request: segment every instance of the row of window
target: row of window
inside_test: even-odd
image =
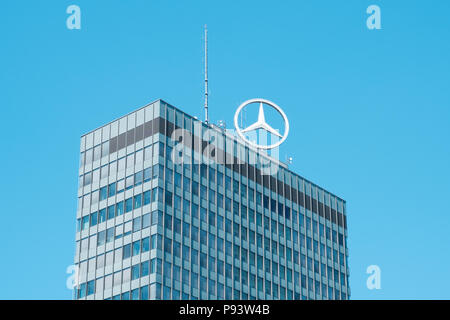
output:
[[[154,188],[152,189],[124,200],[83,217],[77,220],[77,231],[84,230],[97,224],[121,215],[125,212],[129,212],[142,206],[149,204],[158,200],[162,203],[162,196],[158,197],[158,193],[162,195],[162,188]],[[298,213],[293,210],[293,219],[295,223],[299,223],[300,228],[304,229],[306,221],[306,230],[312,230],[313,233],[337,243],[342,246],[344,245],[344,236],[331,228],[310,218]],[[296,241],[299,233],[282,223],[268,217],[264,215],[264,230],[271,230],[273,234],[278,234],[287,240],[291,240],[291,230],[293,233],[294,242]],[[216,226],[216,213],[209,211],[209,216],[206,208],[200,207],[200,220],[205,222],[208,214],[208,223],[213,226]],[[197,205],[193,204],[184,199],[183,212],[189,214],[190,210],[193,218],[198,218],[199,209]],[[175,194],[173,202],[174,210],[181,210],[181,198]],[[172,200],[173,196],[171,192],[165,191],[166,206],[172,206]],[[253,209],[248,209],[248,218],[251,222],[255,223],[255,213]],[[217,225],[219,229],[223,229],[223,223],[224,219],[221,215],[217,215]],[[231,233],[231,220],[225,218],[225,231]],[[256,225],[262,227],[262,214],[256,213]],[[247,208],[241,206],[241,217],[243,223],[246,218]],[[234,235],[240,237],[240,229],[238,224],[234,222],[235,225],[233,229]],[[242,226],[244,232],[241,233],[245,240],[247,235],[246,228]],[[307,237],[307,247],[311,249],[311,239]],[[239,213],[238,204],[235,200],[232,204],[236,204],[235,213]],[[317,241],[314,241],[314,246],[318,246]],[[300,241],[305,240],[300,236]],[[172,217],[167,215],[169,220]]]
[[[172,220],[172,216],[168,214],[164,214],[164,227],[170,230],[173,230],[175,234],[181,234],[182,228],[184,237],[215,250],[216,248],[220,252],[224,252],[231,257],[231,251],[232,243],[219,237],[198,228],[185,222],[182,223],[180,219],[176,218]],[[148,227],[151,225],[157,225],[158,221],[162,221],[163,213],[156,210],[152,213],[148,213],[127,222],[102,231],[91,237],[91,243],[96,236],[97,247],[99,246]],[[255,231],[249,231],[248,241],[250,245],[255,245],[260,248],[264,247],[265,250],[286,259],[290,261],[293,253],[294,262],[306,267],[306,261],[305,256],[273,239],[271,240],[267,237],[257,232],[255,237]],[[319,252],[319,242],[307,236],[300,236],[300,246],[317,253],[323,258],[326,256],[344,266],[345,259],[345,255],[337,250],[325,245],[321,243]],[[233,229],[238,231],[233,233],[235,237],[240,237],[239,230],[243,236],[241,241],[247,241],[247,228],[234,222]],[[89,224],[89,219],[95,226],[97,211],[89,216],[84,217],[82,221],[87,218],[86,222],[82,222],[81,227],[84,230]],[[236,249],[237,245],[235,245],[234,258],[241,259],[246,263],[247,255],[247,250],[243,249],[242,255]],[[88,238],[81,240],[81,246],[82,250],[86,249],[88,245]],[[174,240],[174,252],[179,253],[180,247],[179,243]],[[225,219],[230,222],[225,231],[231,235],[231,220]],[[250,252],[250,261],[254,263],[254,253]],[[170,245],[166,245],[167,250],[172,250]],[[183,259],[189,259],[184,256]],[[308,269],[310,269],[308,262]]]
[[[111,264],[120,262],[124,259],[146,252],[152,249],[162,249],[162,236],[156,234],[136,241],[97,257],[97,262],[95,265],[95,260],[89,260],[89,270],[86,263],[81,263],[80,273],[94,272],[95,270]],[[232,257],[258,269],[276,275],[281,279],[285,279],[289,282],[292,281],[292,270],[283,266],[276,261],[271,261],[266,255],[266,258],[249,250],[243,248],[226,240],[225,243],[225,255]],[[164,252],[178,258],[182,258],[187,263],[191,262],[196,266],[200,260],[200,267],[213,271],[217,271],[220,276],[224,274],[224,262],[217,258],[217,266],[215,257],[208,257],[204,250],[199,254],[198,250],[189,247],[169,238],[164,238]],[[294,250],[294,263],[323,276],[327,275],[330,280],[334,279],[337,283],[345,284],[345,274],[323,263],[301,254]],[[96,236],[91,236],[93,242],[97,236],[97,245],[105,244],[105,231],[103,231]],[[106,231],[106,242],[111,242],[114,238],[114,228],[111,228]],[[218,252],[224,252],[223,246],[224,240],[217,236]],[[225,275],[231,279],[231,265],[225,264],[226,269],[230,273]],[[291,261],[291,249],[286,248],[287,255],[286,260]],[[280,257],[284,258],[284,250],[280,253]],[[210,235],[213,239],[215,244],[215,236]],[[285,248],[280,243],[279,246]]]
[[[152,154],[158,154],[164,158],[164,151],[165,145],[161,142],[156,142],[156,143],[120,159],[93,171],[87,173],[83,176],[80,177],[80,185],[88,185],[93,181],[97,181],[100,177],[104,178],[116,172],[124,170],[126,168],[134,167],[134,165],[143,162],[144,160],[152,160]],[[231,178],[227,175],[221,173],[212,166],[208,166],[205,164],[194,164],[192,165],[184,165],[182,166],[188,168],[192,167],[192,171],[198,174],[200,171],[200,176],[208,178],[211,183],[216,183],[220,186],[224,186],[224,176],[225,178],[225,186],[229,191],[231,187]],[[235,192],[239,193],[239,183],[235,179],[233,182],[233,188]],[[172,151],[171,147],[167,145],[166,147],[167,155],[167,161],[170,161],[170,155]],[[175,176],[175,184],[182,186],[181,185],[181,176]],[[335,209],[334,201],[324,201],[329,205],[334,209]],[[246,192],[246,188],[241,188],[241,192],[243,196]],[[342,212],[342,206],[339,200],[339,212]],[[170,177],[166,177],[166,181],[173,181]],[[307,192],[308,197],[311,193]],[[314,196],[315,192],[312,193]]]
[[[142,183],[150,180],[152,168],[148,168],[126,178],[111,184],[100,189],[100,199],[103,200],[110,196],[113,196],[117,193],[123,192],[124,189],[129,189]],[[263,197],[258,191],[255,196],[259,207],[262,201],[263,207],[269,209],[270,202],[270,210],[285,216],[288,221],[291,217],[291,209],[287,206],[277,202],[275,199],[271,199],[267,196]],[[239,202],[233,201],[229,198],[225,196],[225,209],[231,212],[231,202],[233,205],[233,212],[239,212]],[[163,172],[163,167],[156,164],[153,168],[153,177],[157,177],[159,172]],[[191,183],[189,178],[183,177],[184,190],[190,191]],[[174,205],[175,209],[181,209],[181,198],[175,195],[174,200]],[[199,185],[196,181],[192,181],[192,190],[194,195],[198,195]],[[210,189],[209,193],[210,203],[216,203],[216,192]],[[207,188],[201,184],[200,189],[200,194],[201,198],[207,198]],[[217,192],[217,200],[218,206],[223,208],[223,196]],[[172,192],[166,192],[166,203],[172,205]],[[183,211],[188,214],[190,207],[188,200],[184,200]],[[175,179],[176,183],[181,183],[181,175],[175,172]],[[343,246],[344,240],[343,235],[339,233],[339,244]],[[319,231],[322,237],[324,233],[323,224],[319,224]],[[292,215],[293,220],[297,223],[297,212],[293,210]],[[311,229],[311,219],[307,218],[306,224],[308,229]],[[317,222],[313,221],[313,232],[317,233]],[[241,203],[241,211],[246,214],[247,207]],[[253,199],[254,190],[249,187],[250,198]],[[166,168],[166,177],[169,171],[172,175],[172,170]],[[329,238],[330,228],[327,227],[327,238]],[[255,213],[250,209],[249,216]],[[194,206],[193,214],[197,213]],[[333,241],[336,242],[336,237],[333,237]],[[298,222],[303,223],[303,218]],[[240,190],[247,190],[245,187]],[[238,183],[235,179],[233,183]],[[137,200],[139,201],[139,195]]]
[[[164,145],[157,142],[145,148],[139,150],[117,160],[112,161],[108,164],[102,166],[91,171],[87,172],[79,177],[79,186],[86,186],[92,183],[108,177],[117,173],[123,171],[128,168],[132,168],[136,165],[142,164],[144,160],[147,161],[152,162],[154,153],[156,156],[158,153],[158,149],[164,150]],[[159,148],[160,145],[162,149]],[[152,151],[155,150],[155,153]]]
[[[249,297],[243,291],[241,296],[241,290],[235,288],[235,296],[231,296],[232,288],[219,281],[202,276],[195,272],[190,272],[174,265],[172,269],[171,263],[164,263],[164,272],[172,276],[163,279],[164,287],[163,299],[180,299],[177,290],[182,284],[188,286],[192,293],[199,289],[204,295],[208,295],[212,298],[225,299],[248,299]],[[300,299],[300,287],[305,289],[309,288],[309,292],[316,297],[322,296],[325,299],[346,299],[347,297],[345,293],[324,283],[302,275],[301,278],[295,281],[295,290],[291,290],[280,284],[250,274],[249,280],[243,280],[240,286],[248,288],[255,288],[260,294],[263,293],[267,299]],[[98,279],[89,281],[81,284],[75,291],[78,299],[80,299],[95,293],[95,290],[99,291],[117,286],[127,283],[131,280],[135,280],[153,273],[161,273],[161,260],[155,258],[141,263]],[[148,299],[148,291],[139,297],[138,293],[139,287],[133,296],[134,300],[140,299],[144,300]],[[130,299],[126,292],[121,294],[123,300]],[[243,279],[247,279],[245,271],[242,271],[243,275]],[[159,299],[161,295],[157,292],[155,298]],[[185,293],[186,299],[189,299],[189,293]],[[234,272],[239,274],[239,270],[235,268]],[[113,299],[117,299],[121,296],[114,296]],[[190,298],[197,298],[193,294]],[[234,281],[238,281],[235,277]],[[159,284],[158,288],[162,288]]]
[[[291,260],[292,250],[275,240],[256,232],[249,230],[244,226],[225,218],[225,232],[250,243],[260,248],[264,247],[268,251],[283,258],[285,257],[285,248],[287,258]],[[97,233],[97,245],[102,245],[127,235],[152,225],[157,225],[159,221],[163,221],[161,211],[155,211],[152,213],[148,213],[127,222]],[[182,227],[184,236],[198,242],[200,233],[200,244],[207,245],[208,234],[204,229],[199,232],[198,228],[186,222],[182,223],[180,219],[174,218],[169,214],[164,214],[164,227],[181,235]],[[300,239],[300,246],[309,250],[312,250],[325,258],[325,254],[334,261],[340,261],[340,265],[344,265],[344,254],[341,252],[338,257],[338,251],[320,242],[320,252],[319,249],[319,242],[308,236],[305,236],[294,231],[294,243],[298,244],[298,239]],[[108,219],[114,218],[116,213],[121,211],[116,208],[123,208],[123,201],[117,204],[93,213],[78,220],[79,230],[84,230]],[[284,230],[284,225],[276,223],[272,218],[271,222],[266,216],[265,222],[265,226],[268,231],[270,225],[272,229],[279,227],[279,230]],[[216,236],[210,233],[209,236],[209,247],[215,249],[216,247]],[[223,252],[224,244],[224,240],[217,236],[217,249]],[[223,217],[219,215],[216,217],[221,221],[218,228],[223,231]],[[209,214],[209,224],[213,226],[217,224],[211,222],[216,216]],[[206,222],[206,211],[202,210],[201,221]],[[298,254],[294,249],[294,260],[298,261]],[[289,231],[287,233],[287,240],[291,240],[290,235],[290,228],[286,227]],[[231,246],[231,242],[226,241],[225,249]],[[82,247],[87,245],[83,242],[88,240],[82,239]],[[339,234],[341,239],[343,235]]]
[[[192,191],[194,195],[199,196],[205,200],[208,196],[207,187],[203,185],[200,186],[200,194],[199,191],[199,183],[194,181],[191,184],[190,178],[185,176],[182,178],[181,174],[176,172],[174,176],[173,169],[165,168],[165,180],[164,177],[164,167],[161,165],[155,165],[136,173],[102,188],[98,191],[100,200],[101,201],[116,194],[132,188],[159,176],[167,182],[173,182],[175,186],[179,187],[183,186],[183,190],[188,192]],[[223,187],[225,181],[225,190],[231,190],[231,181],[233,181],[233,192],[238,195],[240,189],[241,201],[248,198],[249,202],[254,203],[254,199],[255,193],[254,189],[243,184],[239,184],[239,181],[225,175],[225,179],[223,174],[217,171],[217,186]],[[260,192],[256,192],[256,204],[260,205],[262,203],[264,208],[269,209],[270,203],[270,210],[284,216],[290,220],[290,208],[279,201],[277,205],[276,199],[271,199],[266,195],[263,197]],[[216,185],[216,170],[209,166],[209,181],[210,185]],[[91,183],[93,173],[90,172],[82,176],[83,185],[85,186]],[[210,203],[216,203],[215,191],[210,189],[209,194]],[[199,166],[200,168],[200,176],[206,177],[207,166],[203,164]],[[217,204],[223,208],[223,196],[218,194]],[[231,199],[226,198],[225,208],[231,208]]]
[[[149,286],[144,286],[130,291],[124,292],[119,295],[113,296],[112,300],[149,300]],[[80,284],[79,288],[75,289],[76,297],[77,299],[81,299],[87,296],[91,295],[95,293],[95,280],[88,281],[90,282]],[[111,299],[106,299],[109,300]]]
[[[83,217],[77,219],[77,231],[85,230],[98,224],[122,215],[129,212],[133,210],[152,203],[157,201],[158,197],[158,193],[162,193],[161,188],[154,188],[151,190],[149,190],[142,193],[126,199],[124,201],[120,201],[115,204],[111,205],[106,208],[101,209]],[[157,222],[155,219],[155,223]]]

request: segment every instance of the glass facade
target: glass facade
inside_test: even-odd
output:
[[[333,195],[292,172],[284,165],[262,153],[253,150],[219,128],[210,127],[162,101],[159,100],[81,137],[75,263],[78,268],[78,284],[74,290],[73,299],[341,299],[349,299],[347,232],[345,201]],[[260,163],[277,163],[277,170],[268,175]],[[222,143],[209,150],[211,131]],[[180,138],[176,135],[177,129],[184,129],[189,133]]]

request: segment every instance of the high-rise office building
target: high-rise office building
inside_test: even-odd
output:
[[[246,145],[239,139],[220,128],[203,123],[161,100],[159,100],[86,134],[81,137],[75,263],[78,268],[78,283],[74,291],[74,299],[349,299],[347,232],[345,201],[290,171],[286,165]],[[269,174],[262,168],[261,163],[276,164],[277,170]],[[209,149],[212,135],[224,143]],[[185,129],[184,134],[172,136],[177,129]]]

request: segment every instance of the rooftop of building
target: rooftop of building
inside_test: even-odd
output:
[[[176,107],[164,100],[159,98],[143,106],[128,113],[94,129],[82,135],[81,138],[86,136],[104,127],[114,123],[118,121],[142,110],[149,106],[154,104],[158,102],[163,103],[178,111],[207,126],[224,134],[232,139],[236,140],[238,143],[243,144],[243,142],[236,136],[231,134],[222,128],[218,126],[211,123],[206,123],[194,116],[188,114],[182,110]],[[263,155],[268,158],[272,161],[278,164],[296,176],[300,178],[314,186],[326,192],[340,200],[345,204],[347,201],[323,188],[294,172],[289,168],[288,164],[284,163],[284,162],[272,157],[265,153]],[[256,148],[252,147],[245,143],[245,146],[257,152]]]

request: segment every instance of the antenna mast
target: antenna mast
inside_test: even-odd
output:
[[[209,120],[208,117],[208,63],[207,58],[208,60],[207,49],[207,25],[205,24],[205,68],[205,106],[204,104],[205,112],[205,121],[207,124]]]

